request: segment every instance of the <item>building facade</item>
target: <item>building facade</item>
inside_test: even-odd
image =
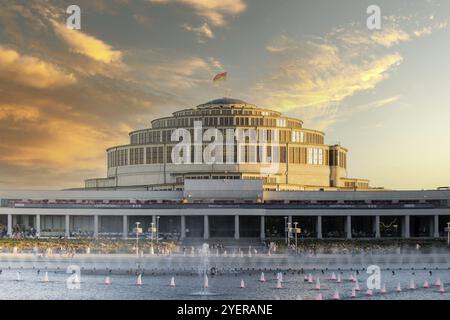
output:
[[[130,144],[107,149],[107,177],[87,180],[83,189],[56,191],[0,191],[0,235],[13,237],[26,236],[55,237],[123,238],[134,237],[133,229],[138,221],[146,237],[155,236],[171,239],[188,240],[229,239],[276,240],[285,238],[288,225],[301,228],[301,238],[332,239],[437,238],[446,236],[445,228],[450,220],[450,190],[394,191],[370,188],[367,180],[347,178],[347,149],[339,145],[326,145],[323,132],[304,128],[301,120],[285,117],[277,112],[260,108],[239,100],[225,98],[206,103],[195,108],[178,111],[171,117],[154,120],[151,128],[130,133]],[[194,144],[186,144],[177,151],[181,137],[183,141],[192,136]],[[215,162],[205,161],[206,150],[213,151]],[[211,145],[211,141],[217,142],[221,136],[228,143]],[[199,149],[201,158],[197,158]]]
[[[287,222],[302,229],[301,238],[324,239],[379,239],[404,238],[439,238],[448,236],[445,229],[450,219],[450,190],[412,191],[265,191],[261,180],[186,180],[183,191],[151,191],[117,190],[91,191],[87,190],[57,191],[0,191],[0,225],[5,226],[5,234],[12,236],[19,231],[32,230],[41,237],[63,236],[68,237],[119,238],[135,237],[133,229],[138,221],[148,237],[153,227],[157,229],[159,236],[170,239],[190,240],[227,239],[279,240],[284,238]]]
[[[85,180],[85,188],[102,189],[109,188],[143,190],[182,190],[185,180],[196,179],[204,180],[213,179],[263,180],[265,190],[308,190],[369,189],[369,181],[364,179],[352,179],[347,177],[347,164],[348,150],[340,145],[325,145],[325,134],[320,131],[304,128],[302,120],[286,117],[278,112],[261,108],[240,100],[224,98],[211,101],[193,108],[176,112],[170,117],[153,120],[150,128],[131,132],[129,145],[111,147],[107,151],[107,178]],[[224,143],[213,150],[216,154],[214,162],[208,163],[196,157],[196,143],[199,139],[201,157],[213,139],[207,134],[216,129],[214,140],[219,136]],[[176,146],[180,141],[179,132],[187,133],[192,143],[189,150],[183,150],[190,156],[188,161],[174,163],[173,159]]]

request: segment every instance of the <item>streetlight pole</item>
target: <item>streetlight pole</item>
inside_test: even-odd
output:
[[[298,222],[294,222],[295,238],[295,249],[296,253],[298,253],[298,249],[297,234],[297,228]]]
[[[151,222],[151,226],[149,231],[151,232],[151,242],[153,246],[154,234],[154,222]]]
[[[285,242],[286,246],[288,244],[288,240],[287,235],[288,237],[287,223],[288,217],[286,216],[284,217],[285,223]]]
[[[159,222],[160,216],[157,216],[156,225],[156,241],[158,244],[159,240]]]
[[[292,225],[289,221],[287,224],[288,235],[287,239],[288,237],[288,246],[290,246],[292,235]]]
[[[136,233],[136,255],[138,259],[139,257],[139,248],[138,244],[139,236],[139,228],[140,222],[136,222],[136,231],[135,229]]]
[[[450,245],[450,222],[447,222],[447,228],[448,240],[447,238],[448,242],[449,247]]]

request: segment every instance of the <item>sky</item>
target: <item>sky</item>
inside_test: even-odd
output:
[[[164,0],[1,0],[0,5],[0,189],[57,189],[83,186],[84,179],[106,176],[106,148],[129,143],[128,133],[133,130],[150,127],[150,120],[224,96],[240,99],[302,119],[305,127],[326,131],[326,144],[340,143],[349,149],[348,176],[370,179],[372,185],[393,189],[431,189],[450,185],[450,26],[450,1],[445,0]],[[67,7],[73,3],[81,7],[81,30],[71,30],[66,27]],[[381,30],[369,30],[366,24],[368,7],[375,4],[381,8]],[[212,77],[223,71],[228,71],[228,80],[219,85],[212,83]]]

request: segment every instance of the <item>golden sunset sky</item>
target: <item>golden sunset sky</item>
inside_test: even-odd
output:
[[[450,17],[450,2],[446,0],[377,0],[382,12],[382,30],[371,31],[366,28],[366,9],[374,1],[350,0],[272,0],[86,0],[82,1],[44,0],[2,0],[0,7],[0,189],[57,189],[83,186],[83,179],[106,176],[106,147],[128,143],[128,131],[149,127],[152,119],[226,95],[301,118],[307,127],[326,131],[326,143],[341,143],[350,150],[349,176],[371,179],[372,185],[398,189],[424,189],[450,185],[450,33],[448,24]],[[66,7],[75,3],[81,7],[81,31],[66,28]],[[228,80],[218,86],[211,81],[216,73],[228,71]]]

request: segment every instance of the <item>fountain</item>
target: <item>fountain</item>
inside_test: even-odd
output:
[[[260,278],[260,282],[266,282],[266,281],[265,277],[264,272],[262,272]]]
[[[315,290],[320,290],[321,288],[320,280],[321,279],[317,278],[315,288]]]
[[[337,278],[337,282],[336,280],[337,283],[341,283],[342,281],[340,273]]]
[[[370,297],[373,296],[373,291],[370,289],[369,288],[366,292],[366,296]]]
[[[210,249],[208,243],[204,243],[199,251],[200,257],[200,262],[198,270],[198,273],[202,280],[203,281],[201,291],[195,292],[190,295],[197,296],[210,296],[219,295],[208,290],[209,286],[209,282],[208,273],[211,270],[209,260],[210,253]],[[213,275],[215,274],[211,271],[211,274]],[[234,253],[233,251],[233,255],[234,257]]]
[[[16,273],[16,281],[22,281],[21,274],[19,271]]]
[[[245,288],[245,283],[243,279],[242,279],[240,284],[240,288],[243,289]]]
[[[399,282],[396,288],[396,292],[399,293],[402,291],[401,286],[401,285]]]
[[[283,275],[280,271],[278,274],[277,272],[277,280],[281,281],[279,282],[284,282],[283,279]]]
[[[387,293],[386,286],[386,285],[385,282],[380,290],[381,295],[382,294],[386,294]]]
[[[443,284],[441,283],[439,291],[442,295],[443,294],[445,293],[445,289]]]
[[[334,272],[333,272],[330,279],[331,280],[335,281],[336,280],[336,276]]]
[[[143,282],[142,281],[142,276],[140,273],[137,277],[136,281],[136,285],[138,286],[142,286]]]
[[[333,296],[333,300],[340,300],[340,296],[338,291],[337,288]]]
[[[175,278],[173,277],[172,276],[170,283],[170,287],[175,287],[176,286],[175,282]]]
[[[323,300],[322,294],[318,294],[315,298],[316,301],[320,301]]]
[[[356,281],[355,285],[354,289],[355,287],[355,291],[360,291],[360,288],[359,283],[360,282]]]
[[[425,279],[423,286],[423,288],[427,289],[428,287],[429,289],[429,282],[426,280]]]
[[[436,280],[435,285],[436,287],[440,287],[442,283],[441,279],[438,277]]]
[[[109,276],[106,276],[105,279],[104,284],[107,285],[111,285],[112,284],[111,280]]]
[[[356,289],[354,288],[352,288],[351,298],[356,298]]]
[[[282,283],[280,279],[278,279],[277,282],[276,289],[282,289],[283,288]]]
[[[415,290],[416,288],[415,282],[413,278],[412,280],[411,278],[410,283],[409,289],[411,290]]]
[[[44,283],[48,283],[49,281],[48,272],[45,272],[43,280]]]

